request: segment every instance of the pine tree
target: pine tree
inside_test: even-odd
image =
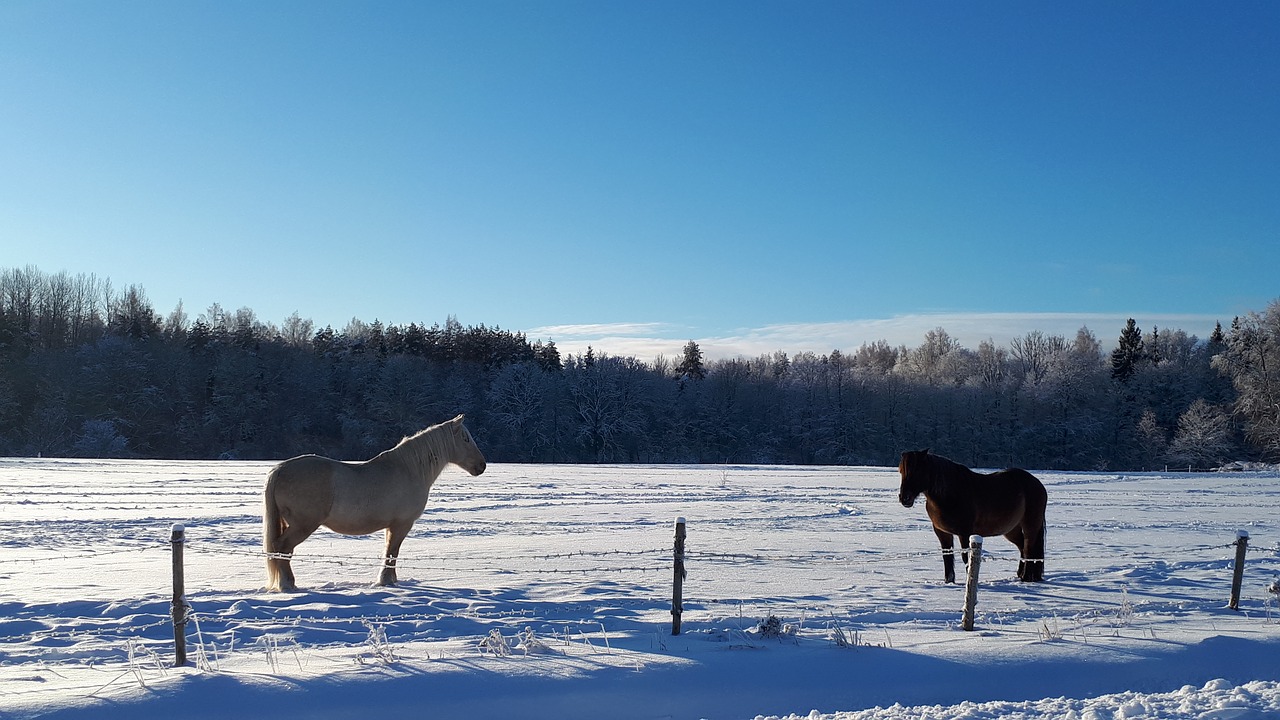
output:
[[[554,341],[548,341],[545,345],[539,340],[532,345],[532,349],[535,361],[542,370],[549,372],[557,372],[563,369],[560,355]]]
[[[1139,363],[1144,356],[1144,343],[1141,331],[1133,318],[1129,318],[1124,329],[1120,335],[1118,347],[1111,353],[1111,377],[1125,384],[1132,377]]]
[[[706,371],[703,362],[703,355],[701,349],[695,341],[691,340],[684,346],[682,359],[675,369],[678,376],[698,380],[705,379]]]
[[[1220,322],[1217,322],[1213,331],[1209,339],[1210,347],[1214,354],[1220,351],[1226,344],[1226,338],[1223,332]]]

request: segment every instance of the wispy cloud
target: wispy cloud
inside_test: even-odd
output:
[[[533,328],[525,333],[533,337],[564,338],[568,339],[586,337],[631,337],[668,335],[677,328],[671,325],[662,323],[614,323],[610,324],[576,324],[556,325]]]
[[[743,356],[750,357],[782,351],[792,354],[803,352],[828,353],[835,348],[848,353],[867,343],[883,340],[892,345],[919,346],[927,332],[941,326],[965,347],[976,348],[984,339],[1006,347],[1014,339],[1033,331],[1073,338],[1080,327],[1088,327],[1107,348],[1113,345],[1127,319],[1132,316],[1145,332],[1154,325],[1206,337],[1216,322],[1228,323],[1231,318],[1206,315],[1075,313],[922,313],[883,318],[817,323],[774,324],[725,332],[706,332],[694,327],[657,323],[630,323],[546,326],[525,331],[531,339],[554,340],[562,354],[583,354],[590,347],[613,356],[633,356],[643,360],[679,356],[688,340],[696,341],[707,359]]]

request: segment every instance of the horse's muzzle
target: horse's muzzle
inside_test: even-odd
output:
[[[900,502],[904,507],[909,508],[913,506],[915,501],[916,497],[915,495],[900,494],[899,498]]]

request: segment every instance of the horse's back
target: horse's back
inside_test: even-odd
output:
[[[1042,523],[1047,503],[1047,491],[1039,479],[1029,472],[1020,468],[1009,468],[985,476],[999,495],[1017,499],[1022,503],[1024,515],[1031,518],[1039,518]]]
[[[1022,493],[1025,497],[1029,506],[1038,506],[1043,507],[1047,502],[1047,491],[1041,481],[1028,471],[1020,468],[1011,468],[999,472],[994,475],[1003,475],[1006,481],[1014,491]]]
[[[277,485],[306,483],[327,482],[331,481],[334,474],[344,463],[318,455],[311,454],[294,457],[281,462],[270,471],[267,482],[275,481]]]
[[[1002,535],[1019,526],[1025,526],[1028,519],[1042,518],[1047,498],[1043,487],[1035,477],[1025,470],[1013,468],[989,473],[971,472],[962,486],[968,489],[959,494],[965,498],[960,505],[972,520],[971,531],[983,535]]]
[[[276,497],[283,507],[286,503],[318,520],[335,532],[351,535],[362,535],[387,527],[393,523],[412,522],[423,512],[429,491],[429,484],[418,479],[400,463],[381,455],[366,462],[344,462],[314,455],[305,455],[285,461],[272,471],[276,488]]]
[[[335,475],[342,472],[343,463],[317,455],[303,455],[281,462],[270,471],[267,481],[267,492],[282,511],[302,512],[324,518],[334,503],[334,487]]]

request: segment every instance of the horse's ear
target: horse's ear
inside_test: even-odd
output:
[[[922,453],[920,454],[927,455],[931,452],[929,448],[925,448],[925,449],[920,452]]]
[[[454,418],[449,422],[456,424],[462,423],[464,418],[464,414],[460,413]]]

